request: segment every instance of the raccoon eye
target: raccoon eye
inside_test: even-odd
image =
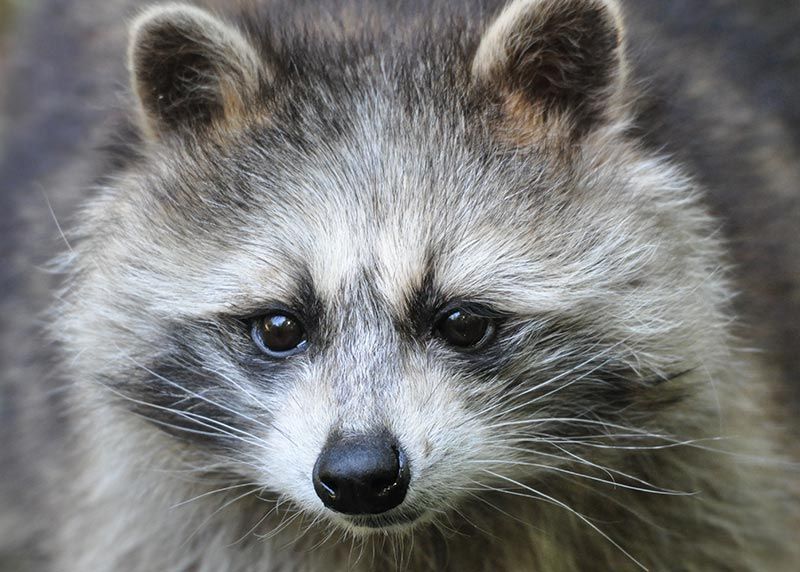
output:
[[[285,312],[274,312],[254,320],[252,328],[252,337],[257,346],[266,354],[273,357],[287,357],[303,351],[308,344],[305,330],[301,322],[295,317]]]
[[[448,343],[459,348],[475,348],[487,342],[494,332],[494,325],[491,319],[461,308],[457,308],[449,311],[439,319],[436,325],[436,332]]]

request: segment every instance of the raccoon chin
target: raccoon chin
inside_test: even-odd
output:
[[[370,515],[347,515],[336,513],[333,519],[339,526],[343,526],[347,531],[357,535],[366,536],[377,533],[404,533],[418,527],[431,519],[429,511],[420,511],[413,509],[393,510],[385,513]]]

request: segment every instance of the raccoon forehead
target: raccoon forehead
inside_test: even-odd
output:
[[[577,204],[559,215],[555,206],[495,208],[488,202],[468,208],[453,201],[422,203],[419,197],[375,209],[374,201],[347,201],[337,204],[317,195],[317,201],[308,200],[300,209],[257,209],[247,221],[234,229],[226,243],[204,244],[201,235],[188,235],[180,257],[166,248],[162,256],[151,256],[149,266],[164,276],[169,289],[157,286],[153,298],[163,297],[165,311],[199,317],[211,313],[247,313],[276,302],[291,305],[307,303],[301,293],[310,290],[330,307],[369,276],[372,294],[395,315],[403,316],[410,302],[423,295],[445,303],[455,300],[475,300],[509,313],[522,315],[568,308],[585,291],[596,292],[598,283],[628,278],[635,261],[648,255],[646,244],[636,245],[636,235],[618,226],[616,235],[608,232],[601,213],[595,213],[593,225],[583,224],[588,217]],[[150,251],[159,248],[160,241],[148,241]],[[622,251],[629,260],[614,262]],[[156,284],[150,280],[142,289]]]
[[[569,170],[559,169],[538,153],[483,156],[470,149],[466,134],[452,126],[434,138],[435,118],[415,123],[405,131],[392,129],[386,110],[376,103],[339,139],[294,150],[271,151],[251,142],[198,162],[204,181],[182,169],[163,169],[176,182],[167,204],[180,208],[160,208],[157,216],[176,217],[160,226],[190,245],[180,261],[180,283],[185,284],[186,313],[226,312],[276,300],[290,302],[307,282],[323,300],[334,300],[363,278],[365,269],[377,287],[373,289],[397,316],[426,284],[444,299],[477,299],[509,313],[522,314],[569,307],[585,291],[597,291],[596,284],[630,278],[633,261],[649,254],[642,244],[651,238],[627,225],[629,212],[657,189],[676,191],[674,177],[666,182],[660,166],[613,150],[620,146],[612,135],[601,141],[603,151],[590,161],[573,160]],[[621,251],[630,262],[613,263]],[[175,255],[161,257],[166,265],[175,262]],[[174,310],[174,299],[166,302]]]

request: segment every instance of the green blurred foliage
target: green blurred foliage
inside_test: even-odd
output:
[[[14,0],[0,0],[0,36],[1,41],[3,37],[11,27],[13,16],[17,2]]]

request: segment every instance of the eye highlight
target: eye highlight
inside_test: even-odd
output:
[[[262,352],[272,357],[284,358],[296,354],[305,350],[308,344],[306,331],[301,321],[290,313],[283,311],[276,311],[255,319],[252,324],[251,333],[253,340]]]
[[[489,342],[495,330],[495,325],[492,319],[469,310],[462,308],[454,308],[445,312],[438,320],[435,327],[436,333],[446,342],[455,347],[463,349],[472,349],[480,347]]]

